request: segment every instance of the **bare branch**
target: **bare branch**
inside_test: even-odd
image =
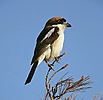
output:
[[[54,78],[56,74],[67,68],[68,64],[65,65],[60,68],[56,71],[54,71],[54,72],[50,77],[50,71],[53,69],[50,67],[55,66],[53,65],[57,62],[58,63],[61,57],[65,55],[66,53],[64,52],[63,54],[56,58],[55,59],[52,64],[49,64],[49,68],[46,75],[45,83],[47,94],[46,92],[45,99],[43,100],[49,100],[47,99],[52,100],[59,100],[63,98],[66,93],[71,93],[71,92],[73,93],[79,91],[77,92],[83,91],[89,88],[92,88],[89,86],[87,86],[91,83],[90,78],[89,76],[85,77],[83,76],[77,81],[73,81],[75,80],[71,77],[67,78],[64,79],[64,76],[68,74],[67,73],[62,76],[55,84],[51,86],[51,82],[53,78]],[[63,99],[66,100],[75,100],[75,99],[77,95],[72,94],[68,97]]]
[[[67,63],[66,65],[62,67],[58,70],[55,72],[54,73],[49,79],[49,81],[59,72],[64,69],[69,65]]]

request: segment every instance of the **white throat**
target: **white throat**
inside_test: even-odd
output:
[[[59,24],[55,25],[51,25],[54,27],[58,27],[63,33],[66,28],[66,25],[62,24]]]

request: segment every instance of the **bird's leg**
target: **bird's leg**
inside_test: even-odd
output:
[[[60,63],[59,60],[61,59],[59,55],[58,57],[55,57],[55,61],[58,63]]]
[[[47,63],[48,67],[54,71],[53,67],[51,67],[55,65],[52,63],[53,64],[49,64],[47,60],[45,59],[44,61]]]
[[[63,55],[64,56],[66,53],[65,51],[64,53],[57,57],[55,57],[55,61],[58,63],[61,63],[59,61]]]

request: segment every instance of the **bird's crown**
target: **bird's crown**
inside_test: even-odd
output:
[[[62,23],[67,21],[63,18],[61,17],[54,17],[50,19],[49,19],[46,24],[46,26],[56,25],[59,24],[64,24]]]

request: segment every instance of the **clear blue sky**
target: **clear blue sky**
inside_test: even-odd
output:
[[[45,78],[44,78],[47,71],[47,67],[45,63],[44,62],[38,67],[31,83],[30,84],[25,86],[24,83],[29,72],[31,65],[30,67],[30,62],[33,55],[33,52],[35,47],[36,39],[38,35],[43,28],[45,24],[46,21],[50,18],[56,16],[61,16],[67,19],[67,20],[70,24],[71,22],[72,28],[66,29],[65,34],[65,40],[64,47],[62,52],[66,51],[68,53],[62,58],[60,66],[67,63],[70,65],[64,73],[68,70],[68,76],[73,76],[75,80],[78,80],[82,75],[87,76],[91,76],[91,80],[95,83],[92,84],[92,89],[87,90],[87,91],[80,94],[79,93],[79,98],[78,100],[83,97],[87,100],[92,100],[93,96],[98,93],[103,93],[103,0],[50,0],[0,0],[0,100],[39,100],[44,97],[45,92],[45,88],[44,81],[45,83]],[[54,66],[57,67],[59,66]]]

